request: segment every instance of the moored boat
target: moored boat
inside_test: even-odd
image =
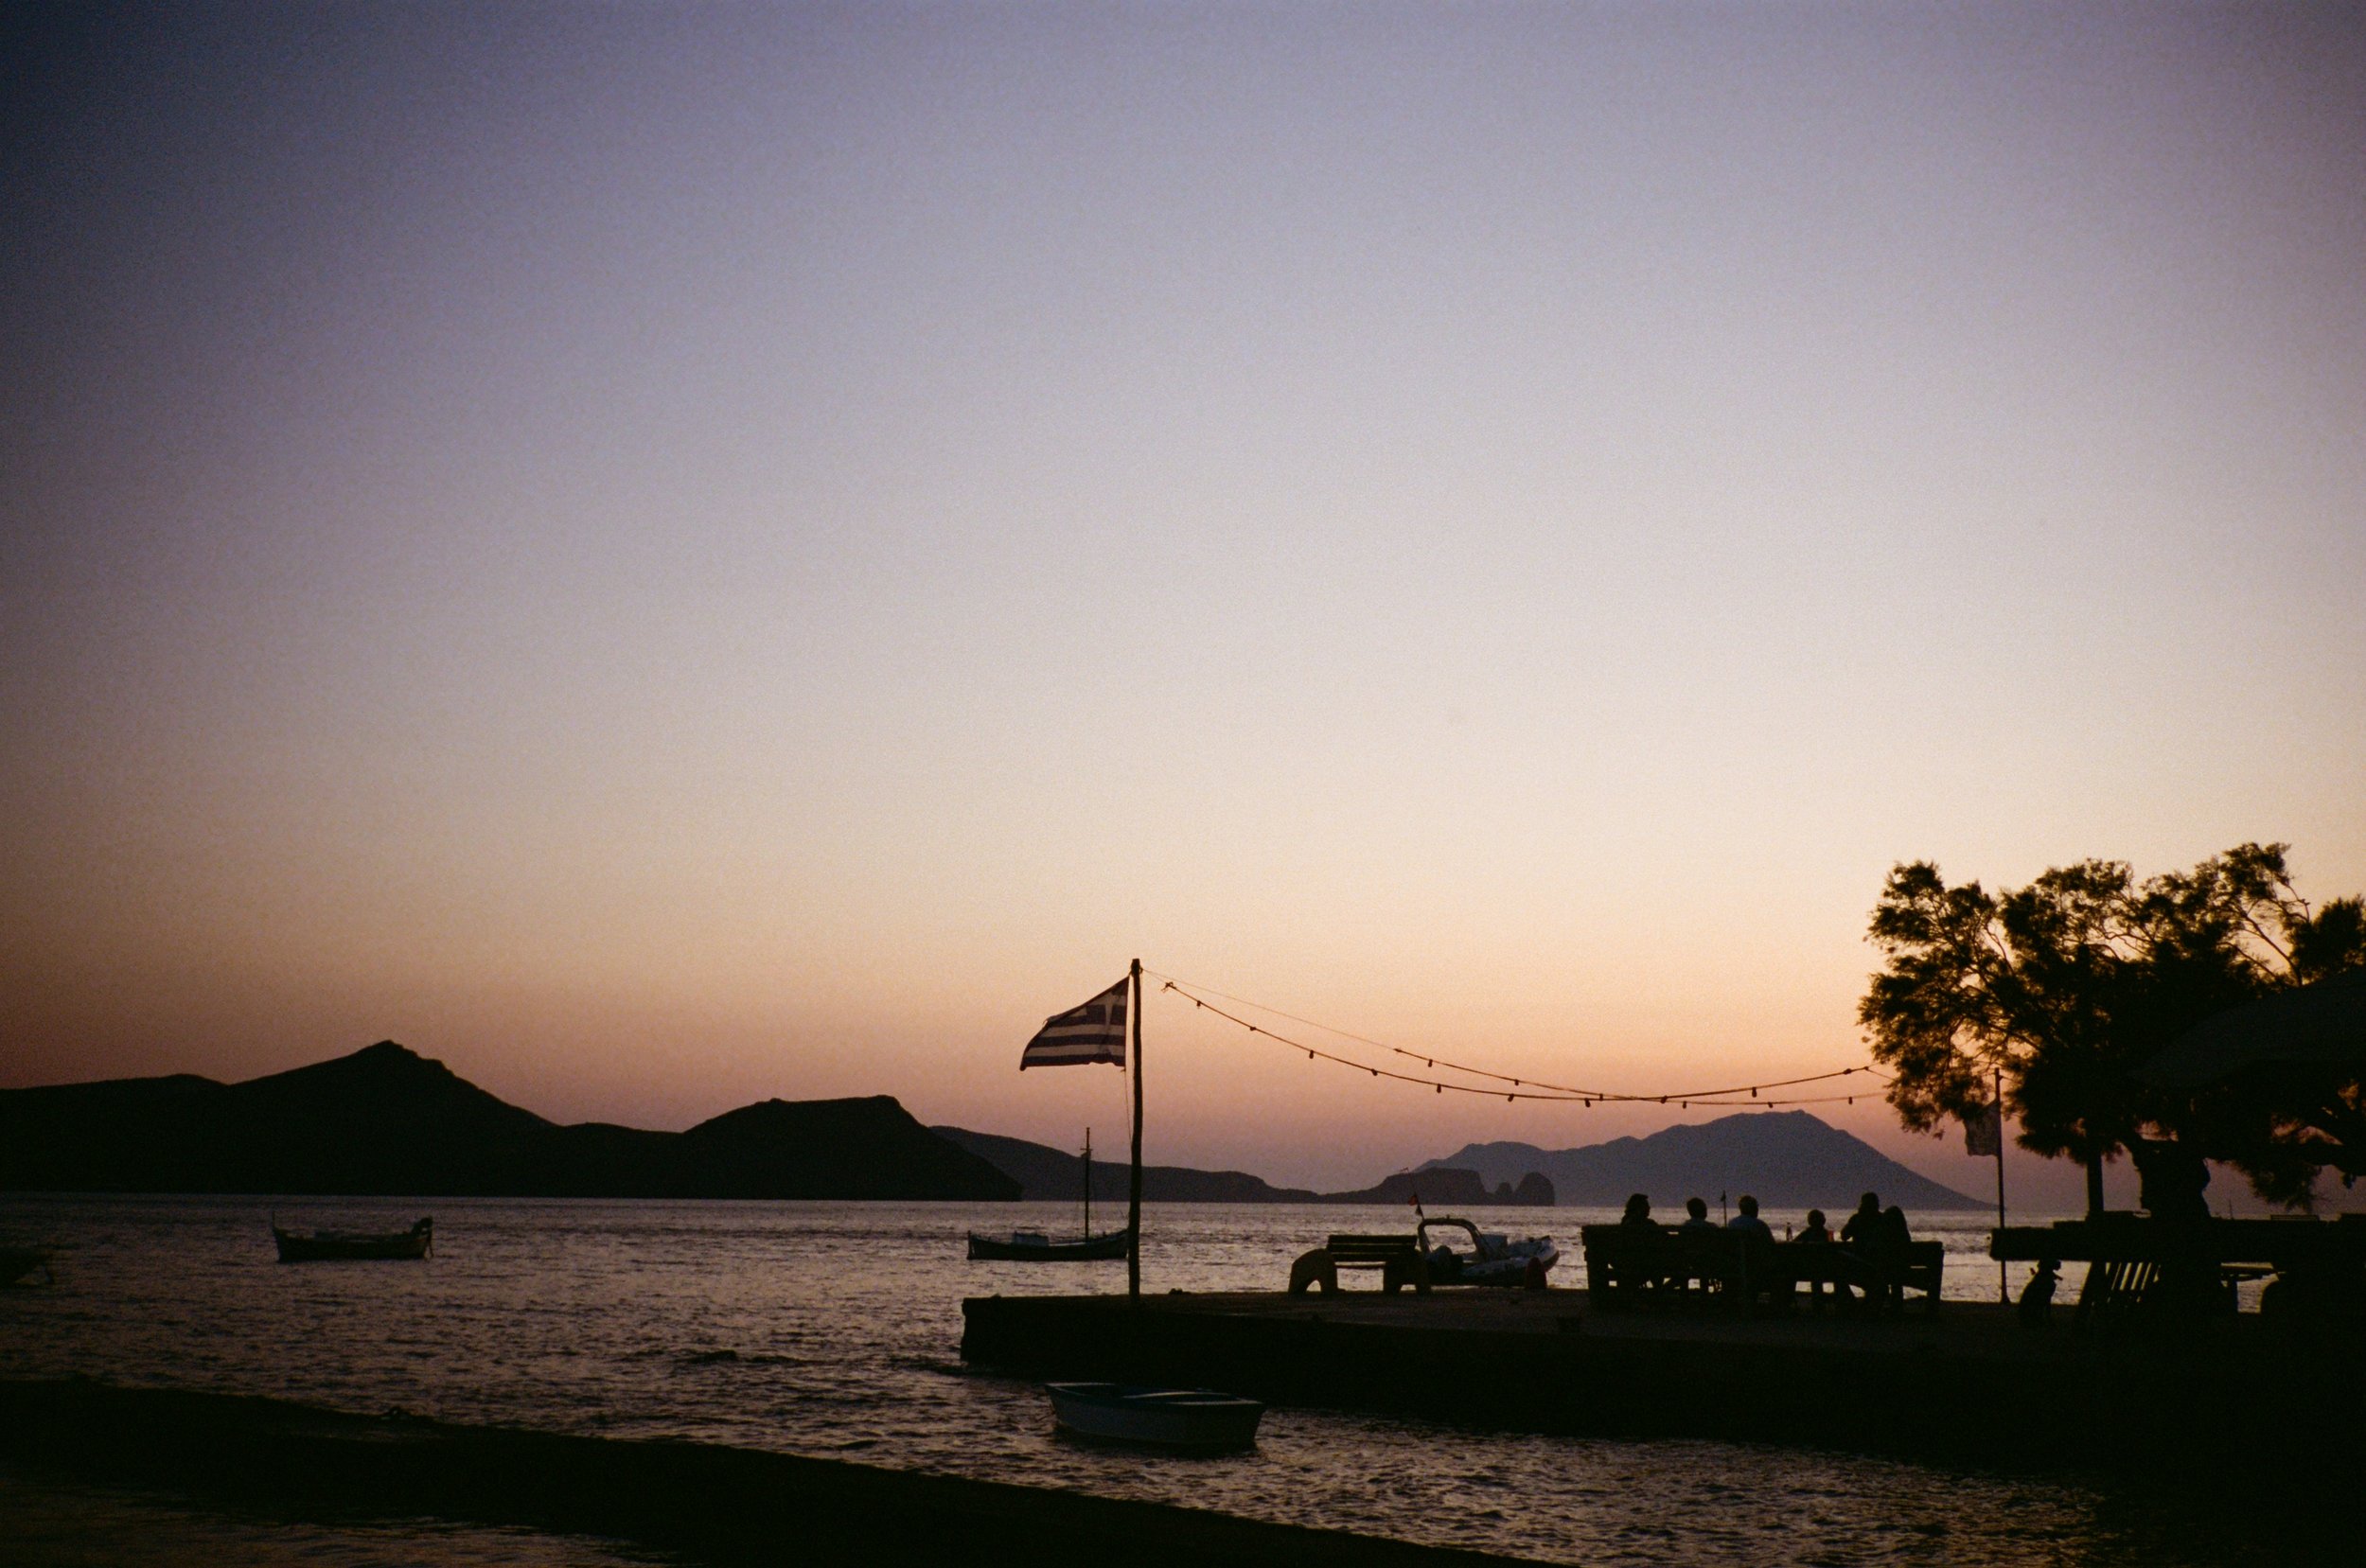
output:
[[[968,1258],[972,1260],[1038,1261],[1074,1261],[1122,1260],[1129,1254],[1132,1233],[1122,1230],[1080,1238],[1055,1240],[1036,1231],[1015,1230],[1006,1238],[987,1237],[974,1232],[968,1234]]]
[[[1041,1231],[1014,1229],[1005,1239],[967,1233],[969,1260],[1033,1261],[1077,1261],[1123,1260],[1131,1254],[1133,1240],[1132,1228],[1094,1235],[1091,1229],[1091,1136],[1087,1127],[1084,1149],[1083,1225],[1078,1237],[1055,1240]]]
[[[1431,1280],[1438,1284],[1516,1286],[1544,1286],[1547,1273],[1558,1260],[1558,1251],[1549,1236],[1512,1240],[1502,1234],[1482,1232],[1474,1221],[1441,1216],[1422,1219],[1417,1227],[1417,1245],[1426,1258]],[[1472,1239],[1473,1250],[1466,1254],[1441,1243],[1432,1248],[1428,1235],[1432,1226],[1462,1228]]]
[[[1257,1401],[1210,1389],[1178,1389],[1096,1383],[1054,1383],[1046,1384],[1058,1426],[1098,1439],[1201,1451],[1223,1451],[1251,1446],[1265,1405]]]
[[[336,1260],[407,1260],[426,1259],[432,1251],[433,1217],[422,1217],[408,1230],[383,1233],[337,1230],[286,1231],[274,1223],[272,1229],[280,1262]]]

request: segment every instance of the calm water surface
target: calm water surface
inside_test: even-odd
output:
[[[1571,1563],[1869,1564],[1906,1562],[2204,1564],[2289,1561],[2172,1504],[2090,1486],[1845,1454],[1710,1442],[1596,1441],[1510,1434],[1317,1410],[1272,1410],[1253,1453],[1190,1460],[1085,1448],[1054,1436],[1045,1401],[1033,1383],[970,1371],[958,1359],[962,1295],[1123,1289],[1123,1263],[1049,1266],[965,1262],[964,1231],[1074,1223],[1060,1206],[278,1200],[283,1222],[396,1227],[427,1211],[436,1216],[436,1256],[425,1264],[276,1264],[261,1199],[0,1199],[0,1235],[64,1244],[54,1285],[0,1292],[0,1377],[84,1374],[122,1383],[271,1394],[363,1412],[393,1411],[584,1434],[681,1437],[1165,1502]],[[1146,1216],[1145,1290],[1277,1289],[1292,1257],[1331,1231],[1374,1229],[1377,1210],[1291,1206],[1152,1206]],[[1917,1227],[1950,1244],[1950,1294],[1995,1297],[1983,1222],[1969,1217]],[[1573,1250],[1578,1224],[1616,1216],[1568,1208],[1494,1212],[1508,1228],[1553,1230]],[[1933,1419],[1945,1420],[1950,1391],[1934,1390]]]

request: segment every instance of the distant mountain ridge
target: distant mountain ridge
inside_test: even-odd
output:
[[[1076,1154],[1040,1144],[952,1127],[924,1128],[891,1096],[750,1104],[676,1134],[601,1123],[557,1124],[507,1102],[390,1040],[343,1057],[234,1084],[187,1074],[0,1091],[0,1189],[637,1198],[1075,1200],[1082,1163]],[[1975,1209],[1986,1204],[1933,1182],[1804,1112],[1747,1114],[1560,1152],[1514,1142],[1476,1144],[1352,1192],[1278,1188],[1244,1172],[1146,1167],[1145,1198],[1159,1202],[1406,1204],[1417,1195],[1427,1207],[1512,1204],[1614,1205],[1639,1189],[1669,1209],[1687,1196],[1751,1191],[1775,1208],[1846,1206],[1867,1189],[1911,1209]],[[1092,1175],[1096,1204],[1124,1201],[1126,1165],[1096,1159]]]
[[[1516,1182],[1500,1183],[1492,1190],[1475,1171],[1444,1169],[1394,1174],[1367,1189],[1333,1193],[1273,1187],[1261,1178],[1236,1171],[1214,1172],[1176,1166],[1144,1166],[1144,1201],[1200,1203],[1357,1203],[1408,1206],[1417,1195],[1429,1206],[1549,1206],[1555,1201],[1552,1184],[1543,1175],[1526,1172]],[[1022,1199],[1078,1202],[1082,1193],[1083,1156],[1027,1140],[948,1126],[933,1126],[928,1130],[982,1157],[1020,1183]],[[1096,1205],[1126,1202],[1131,1164],[1094,1158],[1091,1194]]]
[[[981,1158],[931,1134],[890,1096],[793,1102],[768,1101],[727,1113],[677,1135],[594,1122],[561,1126],[507,1102],[390,1040],[346,1056],[234,1084],[185,1074],[0,1091],[0,1189],[290,1193],[355,1195],[798,1199],[1013,1199],[1019,1184]]]
[[[1084,1163],[1081,1154],[1014,1137],[938,1124],[927,1129],[947,1141],[984,1159],[1019,1184],[1025,1200],[1080,1201]],[[1235,1171],[1208,1171],[1177,1166],[1145,1165],[1143,1172],[1145,1200],[1157,1202],[1278,1203],[1316,1201],[1320,1195],[1311,1190],[1275,1188],[1257,1176]],[[1092,1196],[1096,1205],[1126,1202],[1130,1179],[1130,1161],[1111,1162],[1097,1152],[1092,1170]]]
[[[1474,1143],[1417,1169],[1461,1168],[1492,1181],[1533,1170],[1551,1179],[1561,1204],[1579,1207],[1616,1206],[1636,1190],[1649,1195],[1656,1209],[1677,1209],[1687,1196],[1753,1193],[1765,1206],[1786,1209],[1852,1207],[1859,1194],[1869,1189],[1909,1210],[1980,1209],[1989,1205],[1930,1180],[1806,1111],[1740,1113],[1704,1123],[1673,1126],[1653,1134],[1551,1152],[1524,1142]]]

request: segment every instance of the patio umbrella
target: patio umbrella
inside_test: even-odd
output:
[[[2214,1016],[2192,1029],[2139,1070],[2139,1076],[2166,1087],[2190,1088],[2215,1083],[2249,1067],[2273,1064],[2350,1064],[2366,1071],[2366,968],[2349,970],[2313,984],[2286,990]]]

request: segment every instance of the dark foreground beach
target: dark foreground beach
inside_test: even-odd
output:
[[[68,1380],[0,1383],[0,1453],[14,1471],[5,1482],[20,1502],[0,1518],[0,1552],[13,1562],[203,1560],[276,1561],[258,1515],[315,1541],[341,1523],[419,1519],[538,1532],[535,1536],[488,1538],[464,1531],[405,1537],[407,1561],[649,1561],[636,1547],[694,1563],[1081,1560],[1117,1556],[1138,1565],[1475,1564],[1508,1559],[1153,1504],[696,1443],[594,1438],[388,1416],[372,1418],[261,1398],[114,1386]],[[185,1508],[43,1485],[52,1478],[162,1491],[198,1506],[238,1510],[237,1525]]]
[[[681,1557],[600,1538],[434,1519],[298,1519],[136,1489],[80,1482],[52,1471],[35,1474],[0,1461],[0,1560],[12,1568],[640,1568],[685,1562]]]

